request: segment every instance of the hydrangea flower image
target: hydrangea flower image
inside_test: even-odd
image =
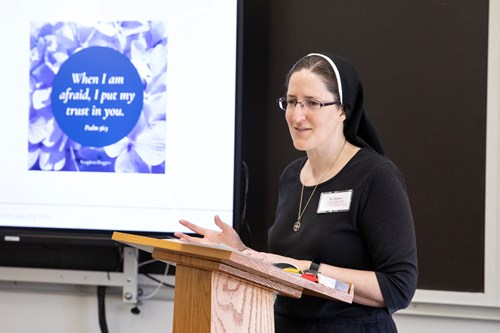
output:
[[[148,173],[165,173],[166,103],[167,39],[165,22],[149,21],[117,21],[115,22],[101,22],[91,25],[73,22],[31,22],[30,38],[29,117],[28,146],[28,169],[33,170],[56,171],[86,171]],[[61,129],[55,118],[51,102],[52,84],[62,65],[76,52],[93,46],[106,47],[117,51],[128,58],[139,74],[144,90],[143,104],[139,119],[130,133],[117,142],[103,147],[89,147],[74,141]]]

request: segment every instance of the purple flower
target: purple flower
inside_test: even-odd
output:
[[[165,129],[166,125],[165,121],[155,121],[139,129],[133,137],[129,136],[110,146],[104,147],[105,153],[112,158],[116,158],[115,165],[115,172],[122,172],[137,173],[152,172],[151,167],[159,165],[163,163],[165,159]]]

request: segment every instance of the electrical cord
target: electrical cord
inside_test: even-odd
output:
[[[149,299],[155,296],[158,292],[162,286],[168,287],[171,288],[175,288],[175,286],[164,282],[146,273],[142,273],[143,275],[156,282],[158,282],[158,285],[152,293],[148,295],[138,297],[138,300],[135,306],[131,309],[131,313],[135,315],[136,315],[140,314],[140,310],[139,306],[142,305],[142,301],[146,299]],[[167,274],[170,266],[167,262],[166,266],[165,271],[163,275],[163,279],[164,281]],[[140,264],[146,265],[153,262],[151,260]]]
[[[141,273],[141,274],[150,279],[161,284],[166,287],[171,288],[175,288],[175,285],[169,284],[154,277],[148,273]],[[158,263],[158,260],[156,259],[149,259],[151,260],[144,261],[138,264],[139,269],[140,268],[144,266],[156,263]],[[164,264],[168,266],[166,266],[164,275],[167,275],[170,265],[167,263]]]
[[[155,279],[155,280],[159,282],[158,285],[154,291],[148,295],[142,296],[141,295],[140,300],[150,299],[151,298],[155,296],[163,285],[165,285],[166,284],[162,281]],[[164,281],[167,274],[170,266],[167,262],[166,267],[163,275],[163,279]],[[147,276],[150,278],[152,277]]]
[[[101,331],[101,333],[108,333],[107,323],[106,319],[105,302],[106,287],[104,286],[98,286],[97,290],[98,298],[98,311],[99,323]]]
[[[150,264],[156,263],[159,261],[155,259],[149,259],[151,260],[144,261],[138,264],[138,266],[139,268]]]
[[[147,273],[143,273],[144,276],[154,281],[163,284],[161,285],[170,288],[175,288],[175,285],[171,284],[169,284],[154,277]]]

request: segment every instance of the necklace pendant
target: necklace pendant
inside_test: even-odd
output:
[[[299,230],[301,227],[301,222],[302,221],[298,220],[294,223],[293,227],[293,231],[295,232],[299,231]]]

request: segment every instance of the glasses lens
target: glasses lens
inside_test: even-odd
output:
[[[286,111],[288,105],[287,100],[285,97],[281,97],[283,98],[279,98],[278,101],[279,106],[281,109]]]
[[[313,109],[315,110],[321,108],[321,102],[315,100],[309,99],[307,99],[302,102],[305,106],[305,107],[309,109]]]

